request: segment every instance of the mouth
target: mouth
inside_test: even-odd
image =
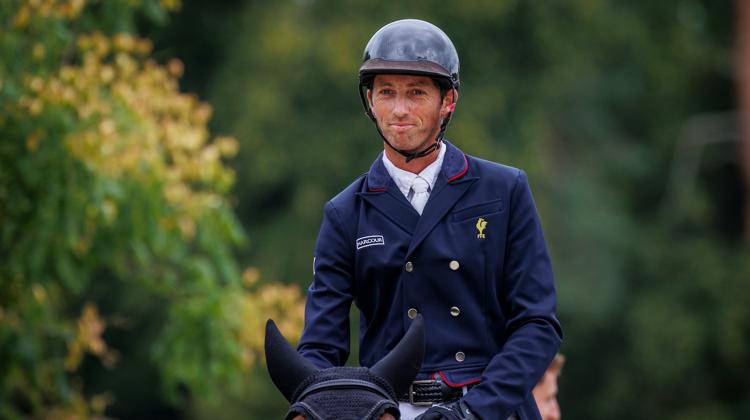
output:
[[[415,127],[415,124],[405,123],[391,123],[389,125],[394,132],[400,133],[408,131],[410,129]]]

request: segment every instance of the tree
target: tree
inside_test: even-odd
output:
[[[741,121],[743,132],[742,136],[741,159],[744,177],[743,177],[745,188],[744,193],[746,202],[744,206],[744,235],[746,240],[750,240],[750,122],[748,116],[750,113],[750,5],[746,2],[736,1],[737,15],[737,41],[739,61],[739,98]]]
[[[207,128],[212,108],[189,94],[180,93],[177,79],[183,71],[181,61],[171,60],[162,66],[150,58],[151,41],[132,35],[136,16],[162,20],[177,1],[139,1],[31,0],[0,3],[0,221],[0,418],[80,418],[104,413],[114,400],[119,412],[133,415],[139,407],[128,408],[114,380],[119,365],[127,367],[131,376],[156,379],[149,385],[160,388],[168,401],[178,405],[188,396],[205,398],[239,382],[262,348],[256,325],[269,316],[286,319],[286,331],[298,330],[301,317],[298,290],[276,285],[256,285],[258,274],[249,268],[242,277],[233,253],[246,239],[234,215],[228,195],[235,176],[223,161],[237,152],[238,144],[232,137],[211,137]],[[133,392],[156,394],[142,387]]]
[[[213,127],[235,134],[242,145],[236,161],[239,217],[254,237],[246,257],[274,276],[309,284],[311,254],[324,202],[367,168],[382,144],[362,111],[356,95],[356,73],[367,38],[386,22],[406,17],[424,18],[443,28],[454,40],[462,60],[459,106],[446,135],[467,152],[528,170],[553,257],[559,291],[559,307],[565,333],[563,351],[571,357],[560,383],[563,415],[573,418],[631,418],[635,407],[643,418],[726,418],[747,416],[748,410],[741,393],[749,388],[736,375],[749,367],[736,355],[747,350],[748,327],[741,308],[749,306],[747,294],[738,291],[748,275],[747,248],[736,243],[737,229],[729,227],[727,236],[716,233],[724,212],[714,194],[731,192],[701,167],[694,192],[679,206],[665,205],[665,189],[681,127],[697,113],[733,109],[730,57],[732,4],[702,0],[535,2],[513,1],[466,1],[459,5],[437,0],[394,4],[336,1],[252,3],[220,22],[231,30],[231,42],[214,65],[212,81],[203,83],[218,112]]]

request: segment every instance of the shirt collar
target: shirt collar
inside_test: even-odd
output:
[[[437,159],[426,167],[418,174],[403,170],[395,166],[388,158],[384,152],[382,155],[382,161],[388,173],[403,194],[407,196],[415,178],[420,177],[428,183],[430,192],[433,189],[444,159],[446,148],[445,144],[441,141]]]

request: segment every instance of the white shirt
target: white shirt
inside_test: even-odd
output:
[[[442,165],[444,158],[446,148],[445,144],[441,142],[437,159],[417,174],[397,168],[387,157],[385,153],[383,153],[382,159],[387,171],[405,197],[409,200],[421,216],[422,209],[409,198],[411,188],[416,178],[422,178],[428,185],[428,196],[433,188]]]

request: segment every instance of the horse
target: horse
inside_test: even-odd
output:
[[[398,397],[406,394],[420,369],[424,356],[424,327],[422,317],[417,316],[400,342],[384,357],[372,367],[335,367],[319,369],[297,352],[282,335],[273,321],[269,319],[266,324],[265,339],[265,350],[268,372],[274,384],[291,405],[283,420],[295,420],[303,417],[307,420],[373,420],[400,419]]]

